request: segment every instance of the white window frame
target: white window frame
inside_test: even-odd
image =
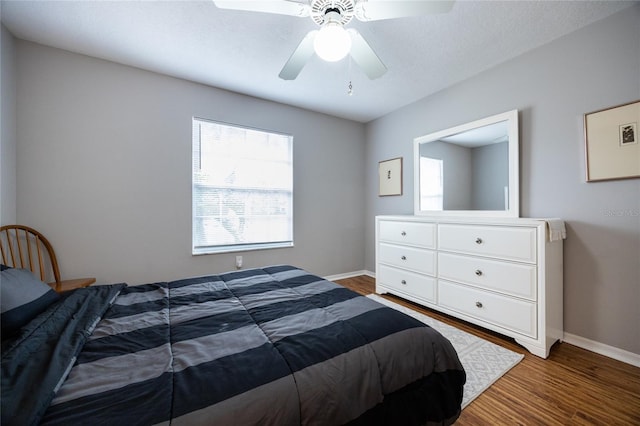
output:
[[[193,117],[192,148],[192,254],[197,255],[290,247],[294,246],[293,233],[294,228],[293,199],[293,136],[288,134]],[[225,127],[236,130],[245,131],[249,134],[267,134],[276,138],[288,138],[288,159],[265,159],[265,168],[279,163],[281,168],[283,163],[285,172],[278,175],[285,182],[281,187],[269,186],[244,186],[240,184],[219,184],[203,182],[198,176],[202,169],[203,162],[201,125],[209,125]],[[224,217],[222,207],[217,214],[210,215],[198,214],[203,211],[198,204],[197,187],[202,188],[208,186],[219,200],[224,200],[223,194],[235,194],[236,197],[244,193],[281,194],[288,202],[283,215],[257,214],[246,213],[249,208],[246,198],[237,204],[242,206],[241,210],[244,214],[230,218],[243,221],[239,231],[244,234],[246,219],[273,221],[278,222],[280,227],[288,230],[280,232],[280,238],[267,238],[263,241],[238,241],[238,236],[234,235],[235,241],[224,241],[202,244],[199,235],[206,241],[206,222],[214,223],[216,227],[227,226],[223,224],[229,216],[229,206],[233,204],[227,199],[220,203],[227,212]],[[241,162],[252,156],[250,151],[246,149],[242,151],[250,155],[238,154],[236,158]],[[253,162],[259,157],[252,157]],[[285,175],[290,172],[290,176]],[[271,232],[270,228],[267,233]]]

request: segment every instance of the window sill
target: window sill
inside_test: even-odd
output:
[[[228,245],[224,246],[218,246],[198,247],[192,248],[192,255],[197,256],[201,255],[216,254],[238,252],[242,252],[260,250],[283,248],[293,247],[294,246],[293,242],[283,242],[279,243],[251,244]]]

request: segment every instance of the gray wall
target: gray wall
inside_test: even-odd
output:
[[[472,160],[472,204],[472,210],[505,210],[505,204],[504,187],[509,185],[509,167],[508,142],[500,142],[502,143],[491,144],[479,147],[473,149]]]
[[[96,276],[99,283],[123,281],[132,284],[226,271],[235,268],[235,255],[243,255],[245,268],[277,263],[291,263],[321,275],[335,274],[361,270],[364,263],[364,227],[362,220],[364,197],[364,125],[279,104],[260,100],[157,74],[24,41],[17,39],[17,216],[20,222],[41,230],[55,246],[63,277]],[[294,135],[294,248],[239,253],[191,256],[191,121],[194,116]]]
[[[564,315],[566,332],[640,355],[640,205],[640,179],[586,183],[583,129],[583,114],[600,109],[640,99],[640,5],[612,16],[372,122],[367,125],[367,206],[366,269],[374,271],[374,216],[381,214],[413,214],[412,141],[415,137],[513,109],[520,109],[521,217],[559,217],[566,220],[568,236],[564,246]],[[397,197],[378,197],[376,193],[376,166],[379,160],[404,156],[404,195]]]
[[[17,142],[16,129],[16,109],[15,66],[15,57],[14,38],[0,23],[0,97],[1,101],[0,110],[0,225],[16,223],[16,146]]]

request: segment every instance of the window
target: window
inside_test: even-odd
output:
[[[420,210],[443,210],[443,160],[424,157],[420,157],[420,186],[421,190],[420,205]]]
[[[218,123],[194,118],[193,122],[192,179],[192,254],[200,254],[293,246],[293,193],[292,136]]]

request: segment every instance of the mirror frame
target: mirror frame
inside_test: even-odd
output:
[[[447,216],[502,217],[519,217],[519,137],[518,110],[514,110],[499,114],[418,137],[414,139],[414,214],[424,216]],[[504,121],[507,121],[509,169],[509,190],[508,209],[504,210],[444,210],[440,211],[432,210],[420,210],[420,145],[439,140],[449,136]]]

